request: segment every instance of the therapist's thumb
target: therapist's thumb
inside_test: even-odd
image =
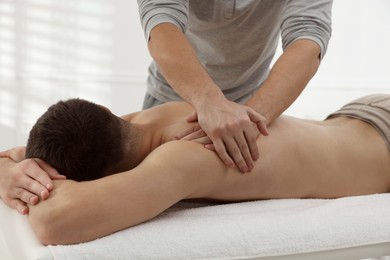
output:
[[[188,122],[194,122],[198,121],[198,116],[196,111],[195,111],[190,115],[186,118],[187,123]]]
[[[252,122],[257,124],[258,129],[260,132],[262,134],[266,136],[269,134],[267,127],[267,119],[263,116],[255,111],[251,109],[248,110],[248,115],[250,119]]]

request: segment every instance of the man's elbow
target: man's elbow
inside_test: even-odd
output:
[[[52,214],[41,214],[41,212],[37,210],[31,210],[30,208],[29,221],[31,226],[38,239],[42,244],[47,245],[54,245],[61,244],[61,240],[62,240],[61,236],[62,232],[58,228],[58,224],[57,226],[56,221],[52,216]]]
[[[44,245],[57,245],[58,243],[58,239],[55,235],[55,232],[51,231],[53,230],[44,225],[34,225],[33,229],[39,241]]]
[[[69,233],[71,230],[72,219],[69,213],[71,208],[75,206],[71,195],[74,189],[73,182],[67,181],[56,181],[54,190],[51,192],[50,196],[47,200],[39,202],[38,204],[29,208],[29,213],[28,218],[31,226],[37,237],[42,244],[46,245],[69,244]]]

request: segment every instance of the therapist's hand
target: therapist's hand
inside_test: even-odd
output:
[[[25,151],[23,147],[19,147],[6,151],[0,153],[0,196],[5,203],[10,207],[17,210],[20,214],[28,214],[28,209],[27,205],[34,205],[38,203],[41,198],[43,200],[49,198],[49,193],[53,188],[53,184],[52,180],[59,179],[66,179],[66,177],[60,174],[52,167],[40,159],[24,159]]]
[[[226,100],[219,104],[206,104],[202,106],[186,120],[190,122],[198,121],[199,127],[195,125],[189,129],[180,133],[176,137],[177,139],[190,140],[198,139],[205,135],[212,141],[213,147],[223,162],[230,167],[236,166],[244,173],[253,170],[253,162],[259,158],[259,152],[256,141],[259,132],[264,135],[268,135],[268,131],[266,127],[266,119],[251,108],[249,107]]]

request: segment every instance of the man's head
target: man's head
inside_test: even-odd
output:
[[[79,181],[96,179],[115,172],[118,168],[124,158],[124,150],[125,146],[123,141],[125,122],[111,113],[108,109],[85,100],[77,99],[72,99],[65,101],[60,101],[48,109],[37,121],[30,132],[26,150],[26,158],[39,158],[47,162],[68,178]]]

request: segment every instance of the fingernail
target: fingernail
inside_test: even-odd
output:
[[[21,215],[25,215],[27,212],[27,208],[25,207],[20,207],[18,210]]]
[[[46,188],[50,190],[52,188],[52,184],[48,183],[47,185],[46,183]]]
[[[36,199],[35,198],[37,197],[34,196],[30,198],[30,203],[33,204],[35,203]]]
[[[44,190],[43,191],[42,190],[40,194],[42,199],[45,199],[49,193],[48,191]]]

